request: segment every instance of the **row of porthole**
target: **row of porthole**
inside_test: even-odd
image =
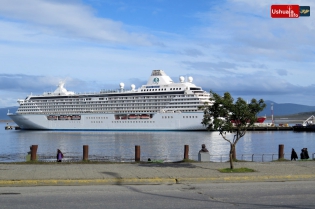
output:
[[[162,119],[171,118],[173,118],[173,116],[162,116]]]
[[[108,117],[86,117],[86,119],[108,119]]]
[[[198,118],[198,116],[183,116],[183,118]]]
[[[112,121],[112,123],[155,123],[155,121],[143,121],[139,120],[138,122],[138,120],[132,121],[123,121],[119,120],[117,121]]]

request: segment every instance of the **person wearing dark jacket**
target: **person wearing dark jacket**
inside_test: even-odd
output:
[[[62,162],[63,154],[58,148],[57,153],[57,157],[56,155],[57,161],[58,162]]]
[[[304,151],[305,159],[309,159],[309,156],[307,148],[304,148]]]
[[[301,161],[303,159],[307,159],[305,158],[304,147],[301,151],[300,157]]]
[[[291,157],[291,161],[293,160],[297,161],[295,160],[299,158],[298,157],[297,154],[293,148],[292,147]]]

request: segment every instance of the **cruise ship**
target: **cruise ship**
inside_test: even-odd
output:
[[[57,88],[54,92],[46,92],[41,95],[30,95],[23,99],[18,99],[19,107],[15,113],[8,113],[8,115],[21,129],[28,130],[101,130],[105,131],[124,130],[150,131],[159,130],[176,130],[180,131],[207,130],[201,123],[203,118],[203,111],[197,108],[209,103],[210,94],[194,84],[192,76],[187,78],[179,76],[179,82],[175,82],[162,70],[153,70],[148,80],[147,84],[137,88],[132,84],[130,89],[126,90],[123,82],[118,85],[121,87],[116,90],[102,90],[96,93],[75,93],[64,88],[65,82],[60,82]]]

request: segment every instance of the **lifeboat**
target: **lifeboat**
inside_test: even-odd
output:
[[[137,115],[132,114],[128,116],[128,119],[137,119]]]
[[[115,120],[123,120],[127,119],[127,115],[115,115]]]
[[[75,120],[81,120],[81,116],[79,115],[74,115],[70,117],[72,118],[70,119]]]
[[[140,114],[140,119],[150,119],[150,116],[146,114],[142,114],[141,116]]]
[[[57,118],[60,120],[67,120],[69,118],[65,115],[61,115]]]
[[[58,118],[58,117],[54,115],[51,115],[47,116],[47,119],[50,120],[57,120]]]

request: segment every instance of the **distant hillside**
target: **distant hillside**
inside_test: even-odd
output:
[[[312,112],[303,112],[295,114],[285,115],[281,115],[283,116],[278,117],[278,119],[283,118],[298,119],[306,120],[308,118],[313,115],[315,116],[315,111],[310,111]],[[276,116],[275,118],[277,119]]]
[[[9,109],[10,114],[11,113],[15,113],[18,108],[19,107],[8,107],[4,108],[0,108],[0,120],[10,120],[10,119],[7,115]]]
[[[271,116],[271,103],[273,103],[273,115],[276,116],[295,115],[293,114],[305,113],[306,115],[310,113],[311,112],[315,112],[315,106],[311,106],[303,105],[288,103],[279,104],[271,101],[265,101],[266,105],[267,105],[265,109],[261,112],[260,111],[259,116]]]
[[[293,115],[298,117],[301,116],[304,118],[313,115],[315,115],[315,106],[311,106],[303,105],[288,103],[279,104],[271,101],[266,101],[264,102],[268,105],[267,106],[263,111],[259,113],[259,116],[265,116],[270,117],[271,115],[271,103],[273,103],[273,110],[274,116],[289,116]],[[15,113],[18,107],[14,107],[0,108],[0,120],[6,120],[10,119],[7,115],[8,109],[11,113]]]

